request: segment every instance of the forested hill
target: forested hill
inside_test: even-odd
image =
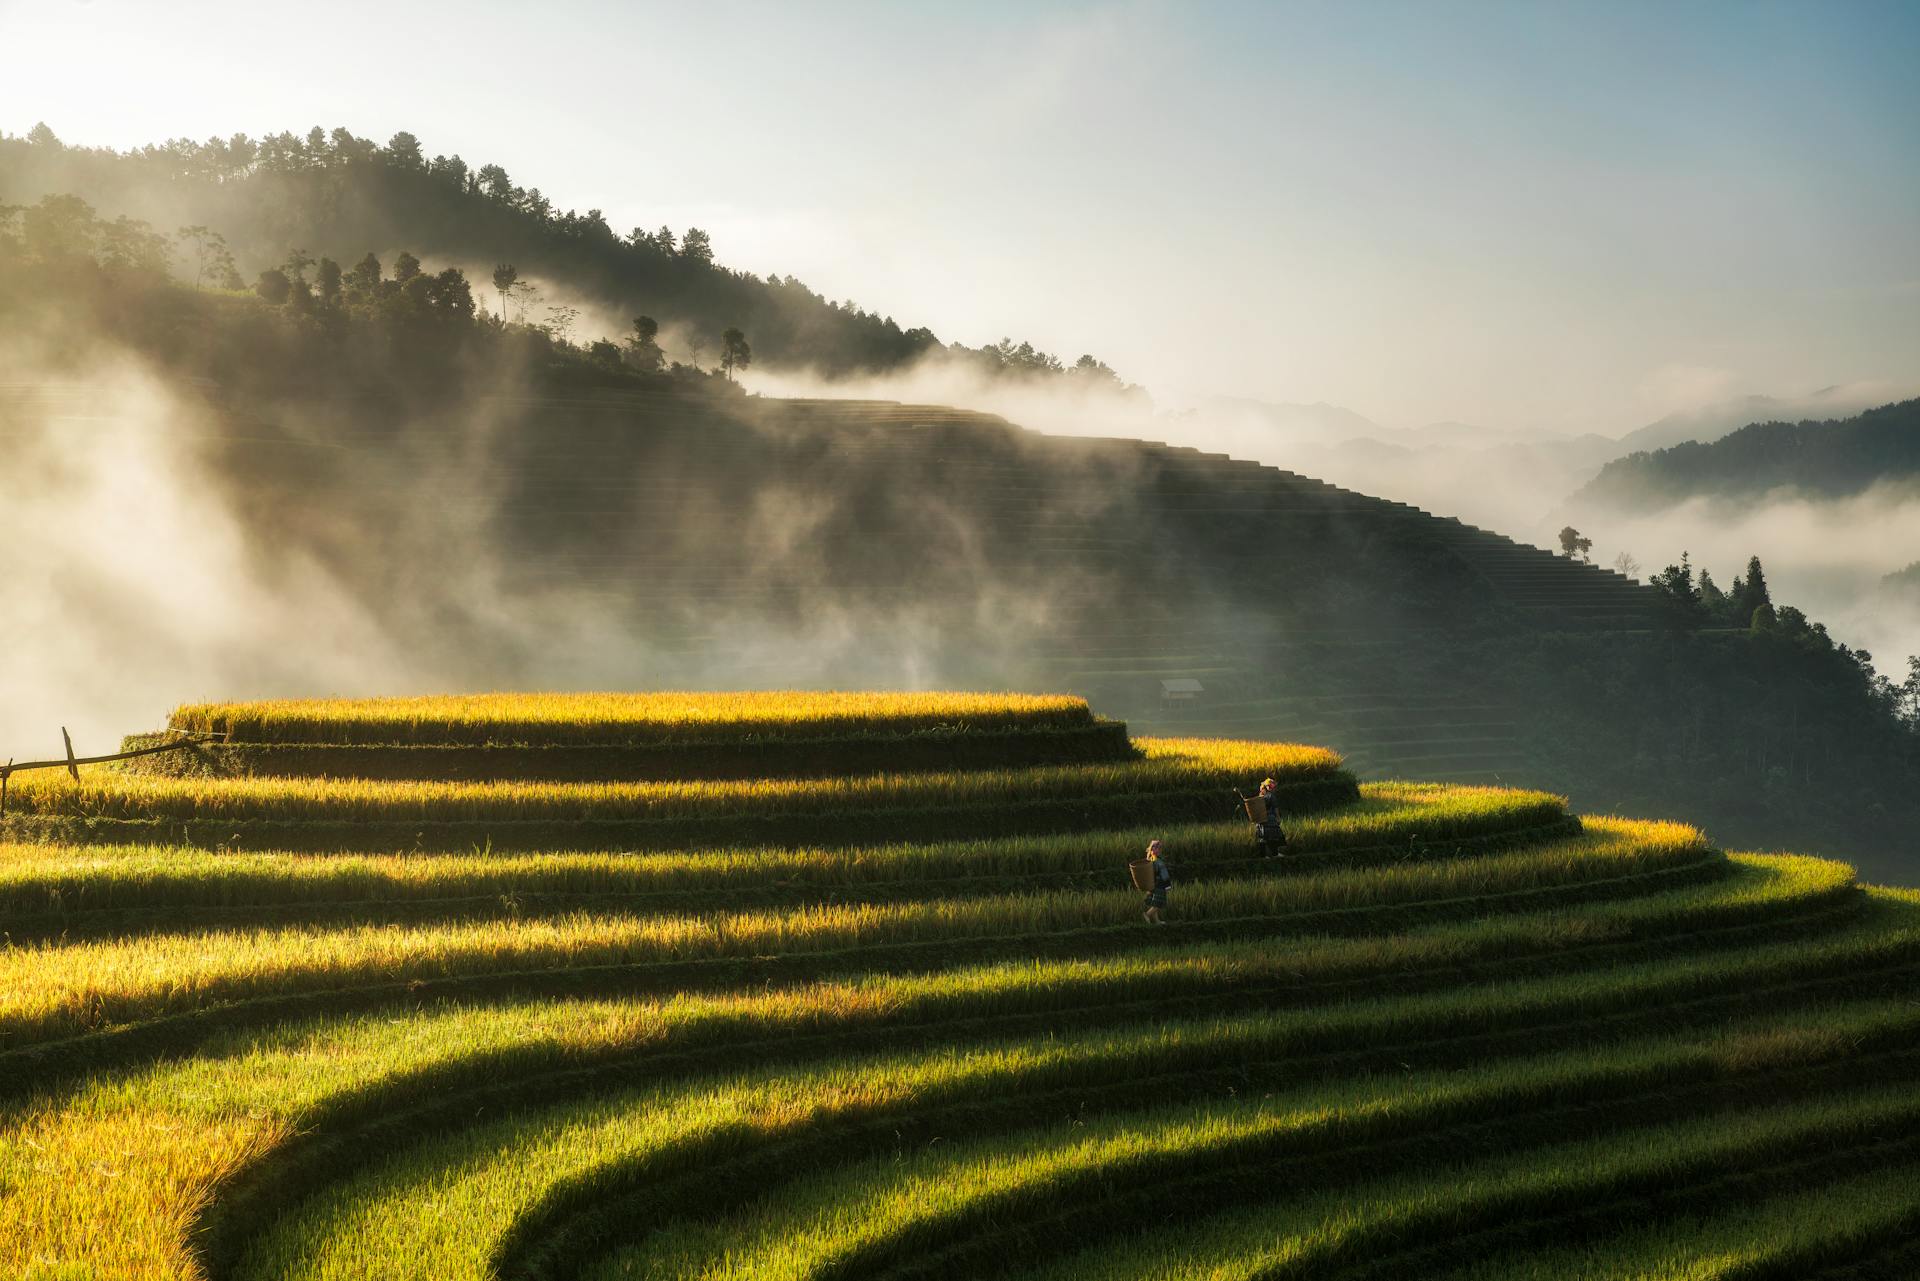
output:
[[[1605,507],[1627,511],[1659,510],[1693,498],[1744,500],[1782,489],[1821,499],[1855,495],[1883,482],[1920,484],[1920,398],[1884,406],[1844,420],[1754,423],[1709,444],[1689,442],[1652,452],[1638,452],[1610,463],[1572,499],[1575,507]]]
[[[992,376],[1063,379],[1105,393],[1126,390],[1110,368],[1088,355],[1071,364],[1011,338],[977,348],[944,342],[926,326],[908,327],[849,301],[832,301],[790,276],[760,276],[722,266],[709,235],[699,228],[615,230],[600,210],[559,210],[536,186],[522,185],[497,164],[470,165],[459,156],[429,155],[418,138],[401,131],[384,146],[340,128],[196,142],[183,138],[126,152],[64,145],[44,123],[24,137],[0,135],[0,205],[29,205],[48,195],[76,195],[104,215],[141,219],[162,233],[193,229],[222,238],[241,274],[225,282],[252,284],[258,271],[282,268],[290,247],[343,262],[399,244],[465,265],[469,271],[512,263],[523,281],[538,281],[554,300],[603,307],[619,318],[642,312],[656,318],[691,360],[709,364],[730,327],[744,330],[760,363],[836,376],[897,370],[932,354],[961,362]]]

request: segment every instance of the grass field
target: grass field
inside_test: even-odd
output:
[[[1062,737],[1056,761],[746,780],[691,770],[692,779],[164,777],[102,769],[10,788],[11,844],[0,845],[0,1276],[29,1278],[980,1277],[1782,1278],[1910,1274],[1920,1201],[1920,894],[1859,888],[1843,863],[1725,852],[1684,824],[1570,814],[1547,793],[1346,780],[1333,753],[1278,744],[1144,739],[1132,759],[1089,760]],[[174,725],[299,746],[645,744],[702,759],[713,743],[1054,734],[1095,721],[1078,700],[979,695],[536,696],[183,707]],[[1261,859],[1232,797],[1270,774],[1284,785],[1288,858]],[[1125,866],[1157,835],[1176,874],[1164,928],[1145,924]]]

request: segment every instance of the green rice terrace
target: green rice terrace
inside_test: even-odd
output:
[[[1332,750],[1270,741],[1133,737],[1079,699],[1034,694],[535,695],[191,706],[128,747],[192,744],[117,764],[12,776],[0,822],[0,1276],[38,1281],[84,1278],[1132,1278],[1893,1278],[1920,1274],[1920,893],[1862,887],[1839,861],[1722,850],[1682,823],[1571,814],[1557,795],[1479,785],[1357,780]],[[1147,923],[1129,865],[1158,837],[1174,875],[1162,927]],[[1287,856],[1261,858],[1238,797],[1270,777]]]

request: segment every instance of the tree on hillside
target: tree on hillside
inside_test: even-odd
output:
[[[28,255],[46,263],[92,256],[99,239],[99,221],[91,206],[77,196],[62,194],[47,196],[22,212],[22,239]]]
[[[487,198],[503,203],[510,199],[513,189],[511,179],[505,170],[499,165],[488,164],[477,171],[476,177],[479,188]]]
[[[314,265],[316,260],[304,249],[295,249],[290,251],[281,269],[290,281],[304,280],[306,269]]]
[[[158,276],[168,276],[172,247],[164,235],[153,231],[146,222],[122,216],[100,226],[99,245],[99,258],[102,265],[110,270],[143,272]]]
[[[322,257],[317,264],[315,284],[318,298],[322,306],[331,309],[338,305],[341,299],[343,275],[340,266],[330,258]]]
[[[1562,553],[1569,559],[1586,560],[1592,546],[1592,540],[1582,536],[1578,530],[1569,525],[1563,528],[1558,535]]]
[[[1747,619],[1763,605],[1771,606],[1771,596],[1759,557],[1751,556],[1744,577],[1736,577],[1729,593],[1729,607],[1737,623]]]
[[[513,306],[515,318],[525,324],[528,313],[535,309],[543,300],[543,295],[531,282],[523,279],[516,282],[509,291]]]
[[[680,253],[682,258],[707,266],[711,266],[713,259],[713,251],[708,233],[698,227],[689,227],[682,239]]]
[[[276,268],[269,268],[258,275],[253,291],[268,304],[277,306],[283,304],[287,301],[291,291],[291,284],[285,273]]]
[[[1067,372],[1083,386],[1107,390],[1117,391],[1122,389],[1122,381],[1113,369],[1090,354],[1083,354]]]
[[[743,332],[736,327],[726,329],[722,336],[723,347],[721,365],[730,381],[735,369],[745,369],[751,365],[751,350]]]
[[[1920,654],[1907,660],[1907,680],[1901,683],[1901,700],[1899,704],[1899,712],[1908,729],[1920,735]]]
[[[429,304],[435,312],[444,318],[457,321],[471,322],[474,312],[474,302],[471,287],[460,268],[447,267],[433,277],[427,296]]]
[[[511,264],[498,264],[492,274],[492,284],[500,296],[501,319],[504,324],[507,316],[507,299],[519,278],[517,268]]]
[[[386,146],[385,153],[388,163],[404,169],[420,169],[425,167],[421,144],[418,138],[405,130],[393,135]]]
[[[286,305],[292,314],[302,316],[310,314],[314,308],[314,293],[311,285],[302,277],[295,277],[289,281],[289,289]]]
[[[1718,586],[1707,569],[1703,567],[1699,572],[1697,581],[1700,600],[1703,607],[1709,613],[1716,616],[1722,616],[1729,612],[1729,597]]]
[[[1701,596],[1695,581],[1689,554],[1684,551],[1679,565],[1669,565],[1666,569],[1650,578],[1649,585],[1661,593],[1667,608],[1669,622],[1684,627],[1696,626],[1701,620],[1702,608]]]
[[[632,328],[625,342],[627,362],[642,371],[650,373],[659,371],[664,363],[664,353],[657,342],[658,324],[651,316],[641,315],[634,318]]]
[[[419,260],[409,252],[403,251],[396,257],[393,280],[404,287],[409,281],[420,274],[421,268]]]
[[[567,343],[572,329],[577,320],[579,313],[576,307],[562,305],[548,307],[548,319],[543,328],[560,343]]]
[[[1628,552],[1624,550],[1617,554],[1612,563],[1612,568],[1621,575],[1628,578],[1636,578],[1642,567],[1640,562]]]
[[[377,256],[369,252],[345,275],[346,290],[350,301],[357,305],[369,306],[380,297],[383,278],[382,267]]]
[[[200,289],[204,280],[211,278],[224,288],[238,288],[233,282],[237,277],[233,257],[223,236],[204,225],[180,227],[177,236],[182,243],[191,247],[195,260],[194,289]]]

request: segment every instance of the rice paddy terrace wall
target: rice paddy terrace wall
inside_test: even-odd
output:
[[[1271,742],[1131,740],[1076,699],[1023,696],[655,695],[183,707],[174,725],[226,736],[187,773],[105,767],[28,783],[0,854],[0,1275],[35,1278],[952,1277],[1855,1277],[1911,1275],[1920,1216],[1920,895],[1862,888],[1834,861],[1722,852],[1684,824],[1572,816],[1554,795],[1452,784],[1355,783],[1332,752]],[[1274,776],[1293,843],[1284,860],[1257,858],[1233,793]],[[1146,925],[1125,868],[1152,835],[1163,839],[1176,873],[1165,927]],[[871,771],[876,744],[902,751],[898,768]]]

